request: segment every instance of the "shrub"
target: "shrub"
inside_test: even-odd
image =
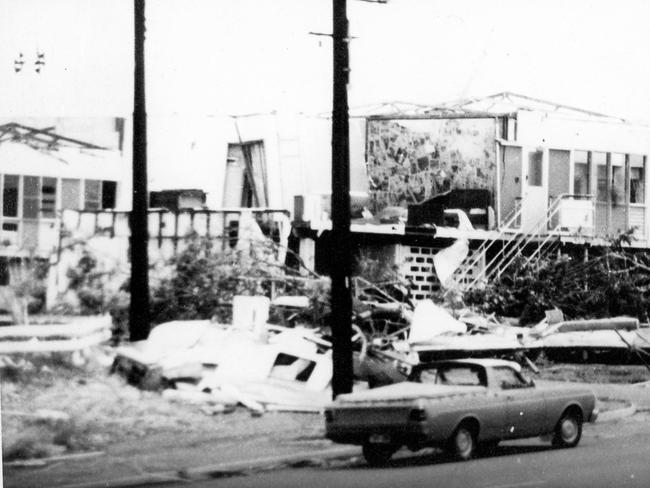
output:
[[[75,267],[67,270],[66,275],[69,280],[69,289],[75,291],[79,304],[79,312],[83,315],[93,315],[107,312],[109,299],[111,298],[106,295],[105,286],[106,278],[108,273],[99,270],[97,260],[88,249],[83,249],[81,256]]]
[[[179,252],[166,263],[167,270],[161,278],[151,280],[150,291],[150,320],[153,325],[173,320],[215,319],[223,323],[229,323],[232,318],[232,300],[235,295],[254,295],[273,296],[283,294],[308,296],[310,303],[309,309],[301,314],[303,321],[316,325],[324,325],[329,311],[329,282],[325,280],[310,280],[299,277],[295,271],[279,264],[275,258],[276,245],[271,241],[255,243],[255,249],[244,252],[229,248],[225,250],[216,249],[213,240],[193,234],[186,237],[185,244]],[[111,314],[115,325],[114,336],[116,340],[125,335],[127,330],[129,309],[129,283],[125,282],[118,293],[108,299],[107,308]]]

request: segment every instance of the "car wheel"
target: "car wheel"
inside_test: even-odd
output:
[[[455,457],[460,460],[469,460],[472,456],[476,447],[476,437],[474,433],[467,425],[462,424],[456,429],[449,442],[449,452]]]
[[[556,426],[552,444],[557,447],[574,447],[579,443],[582,432],[582,419],[580,415],[575,412],[565,412],[558,422]]]
[[[397,450],[392,444],[377,444],[366,442],[362,448],[362,452],[365,459],[370,466],[381,466],[386,464]]]

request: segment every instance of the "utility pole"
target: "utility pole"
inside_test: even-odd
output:
[[[352,335],[351,320],[352,311],[351,280],[350,206],[349,135],[348,103],[347,86],[349,78],[348,33],[348,21],[346,11],[346,0],[333,0],[333,100],[332,123],[332,186],[331,197],[332,219],[331,272],[331,323],[333,343],[333,368],[332,387],[333,397],[352,391],[353,375],[352,349],[351,340]]]
[[[129,324],[130,340],[135,341],[147,339],[149,332],[149,297],[148,256],[148,199],[147,176],[147,124],[145,98],[145,64],[144,60],[145,40],[145,0],[134,0],[134,22],[135,48],[133,134],[133,193],[132,210],[130,214],[130,247],[131,267]]]

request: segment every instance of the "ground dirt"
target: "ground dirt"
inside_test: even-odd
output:
[[[319,414],[296,414],[273,412],[254,418],[247,409],[239,408],[231,413],[211,415],[201,412],[200,406],[174,403],[162,398],[161,393],[142,391],[127,384],[123,379],[108,373],[108,367],[90,363],[78,368],[60,357],[39,360],[30,370],[4,369],[2,376],[2,440],[4,460],[44,457],[90,450],[103,450],[115,445],[128,449],[128,444],[141,445],[157,438],[172,438],[179,442],[201,442],[207,439],[234,439],[268,435],[271,439],[296,438],[323,438],[322,422]],[[59,411],[68,415],[70,419],[44,419],[32,415],[43,409]]]

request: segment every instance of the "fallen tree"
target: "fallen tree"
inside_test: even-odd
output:
[[[495,313],[502,316],[519,317],[521,325],[535,324],[544,318],[544,311],[555,308],[561,309],[567,318],[600,318],[624,315],[638,318],[642,322],[648,322],[650,314],[650,258],[647,253],[639,252],[624,246],[625,239],[618,237],[610,246],[599,249],[590,248],[588,252],[580,248],[545,257],[534,263],[526,263],[524,257],[518,260],[496,280],[484,287],[470,290],[464,294],[464,301],[488,313]]]

